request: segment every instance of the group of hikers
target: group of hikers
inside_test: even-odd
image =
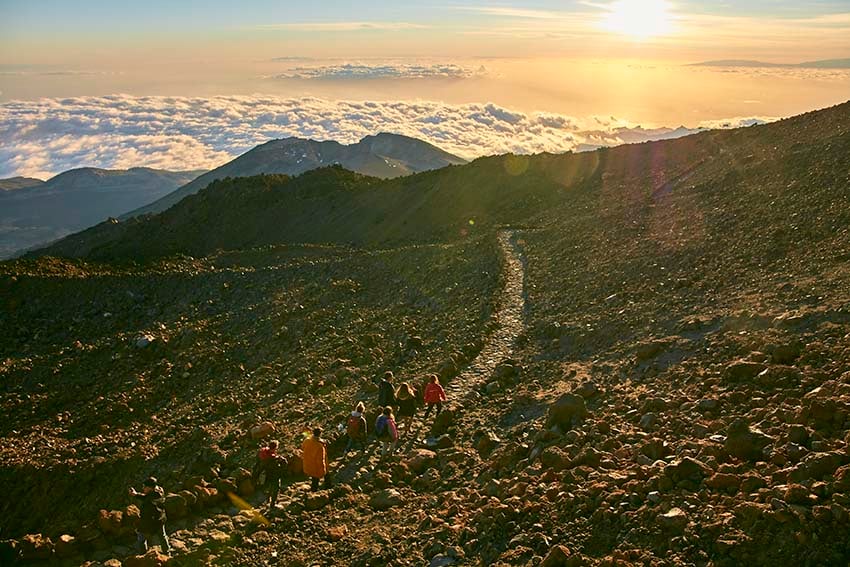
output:
[[[380,442],[382,459],[395,453],[401,434],[397,417],[403,426],[405,436],[412,433],[413,419],[421,402],[426,407],[424,418],[428,418],[433,410],[439,416],[448,398],[436,375],[429,375],[419,398],[416,389],[407,381],[396,387],[393,383],[394,375],[388,370],[378,383],[378,414],[372,430],[376,439]],[[288,469],[288,463],[285,457],[277,453],[278,441],[271,441],[260,450],[253,471],[253,478],[255,485],[264,487],[268,495],[270,509],[274,507],[282,479]],[[326,489],[332,485],[328,468],[327,455],[327,441],[322,437],[323,431],[321,427],[315,427],[306,435],[302,445],[302,472],[311,479],[311,491],[317,491],[322,480]],[[361,401],[355,405],[344,427],[347,439],[343,457],[353,449],[366,450],[370,432],[366,417],[366,405]]]
[[[420,406],[425,405],[424,420],[428,418],[434,410],[439,417],[448,398],[436,375],[429,375],[422,388],[421,396],[417,396],[417,390],[407,381],[395,387],[393,372],[387,371],[378,383],[378,414],[372,430],[381,447],[381,459],[394,454],[401,436],[398,419],[404,427],[404,435],[412,435],[413,420]],[[150,544],[160,542],[163,550],[170,553],[170,546],[165,528],[166,518],[164,490],[159,486],[156,478],[150,477],[145,482],[141,493],[130,487],[130,495],[141,500],[137,545],[141,553],[147,551]],[[279,443],[273,439],[259,450],[252,474],[253,485],[263,488],[267,495],[269,510],[274,509],[283,479],[289,469],[289,463],[285,456],[278,453]],[[317,426],[307,433],[301,447],[303,473],[311,479],[310,491],[317,491],[322,481],[326,489],[332,486],[327,457],[327,441],[322,437],[323,429]],[[365,452],[369,438],[369,429],[366,418],[366,405],[360,400],[349,416],[345,428],[347,440],[344,456],[356,447]]]

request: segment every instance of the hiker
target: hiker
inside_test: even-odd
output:
[[[269,496],[269,510],[274,509],[277,499],[279,493],[281,480],[285,473],[288,462],[286,458],[276,453],[279,445],[276,440],[272,440],[264,447],[260,449],[252,474],[252,479],[256,487],[263,487]]]
[[[171,549],[165,528],[166,518],[164,490],[159,486],[156,477],[150,477],[145,480],[143,489],[140,493],[132,487],[128,490],[130,495],[141,500],[139,525],[137,531],[137,548],[140,555],[148,552],[149,546],[161,538],[161,548],[164,544],[165,553],[170,553]]]
[[[443,404],[447,399],[445,392],[439,382],[437,375],[433,374],[430,375],[428,384],[425,389],[424,397],[424,401],[427,407],[424,415],[424,419],[428,418],[432,410],[436,405],[436,415],[439,416],[442,411]]]
[[[382,414],[377,418],[375,426],[375,432],[378,439],[381,443],[381,458],[386,457],[388,450],[390,455],[394,454],[398,438],[398,432],[391,406],[386,406],[383,410]]]
[[[278,447],[278,441],[272,439],[268,444],[259,450],[255,464],[252,470],[252,481],[255,486],[259,487],[264,485],[267,477],[266,470],[267,466],[276,455]]]
[[[326,488],[330,488],[331,482],[328,474],[327,457],[327,448],[325,440],[321,438],[322,432],[322,427],[315,427],[312,431],[312,436],[307,437],[302,444],[302,452],[303,472],[307,475],[311,477],[311,491],[316,492],[319,486],[319,481],[324,478]]]
[[[365,406],[362,402],[358,402],[348,419],[347,428],[348,443],[344,451],[343,455],[347,455],[356,443],[361,449],[365,450],[365,444],[367,436],[367,423],[364,416],[365,410]]]
[[[378,404],[381,409],[387,406],[394,406],[396,402],[395,395],[395,388],[392,382],[394,378],[392,371],[386,371],[382,379],[379,384],[378,397]]]
[[[398,417],[404,426],[405,434],[408,435],[412,429],[413,419],[417,409],[418,403],[415,390],[408,382],[404,382],[399,387],[395,395],[398,407]]]

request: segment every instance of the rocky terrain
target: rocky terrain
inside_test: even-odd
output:
[[[850,103],[769,125],[575,155],[505,156],[386,182],[330,168],[297,177],[259,177],[223,182],[152,218],[95,227],[26,260],[0,264],[2,406],[9,417],[0,431],[0,478],[8,493],[2,505],[0,559],[28,563],[156,565],[589,565],[847,565],[850,560],[850,121]],[[396,455],[381,462],[376,446],[342,457],[338,440],[330,445],[335,487],[310,494],[304,479],[292,472],[273,511],[241,510],[229,492],[258,507],[262,501],[247,473],[263,434],[280,438],[297,470],[300,433],[316,422],[334,431],[356,399],[375,405],[374,377],[387,369],[418,382],[427,371],[440,374],[451,397],[439,419],[418,420]],[[133,517],[125,489],[154,473],[169,493],[173,556],[132,556]],[[221,231],[197,236],[215,218]]]

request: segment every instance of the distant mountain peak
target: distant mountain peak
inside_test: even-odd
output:
[[[196,193],[216,180],[228,177],[245,177],[263,174],[275,174],[298,175],[310,170],[336,164],[358,173],[381,178],[392,178],[467,162],[463,159],[455,156],[427,142],[408,136],[387,132],[381,132],[366,136],[356,143],[343,144],[333,140],[318,141],[299,137],[291,137],[271,140],[255,147],[226,164],[200,177],[169,195],[150,205],[129,213],[126,217],[162,212],[187,196]]]

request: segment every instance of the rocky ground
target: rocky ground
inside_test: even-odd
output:
[[[462,233],[447,244],[359,248],[273,245],[217,252],[197,258],[173,256],[143,264],[44,259],[2,264],[1,292],[10,299],[2,327],[2,408],[10,417],[1,430],[2,485],[12,487],[2,509],[3,560],[118,565],[362,565],[848,565],[850,561],[850,254],[850,114],[845,106],[773,125],[570,157],[506,158],[453,169],[451,175],[524,160],[531,179],[519,175],[521,187],[581,170],[580,183],[560,188],[563,203],[517,202],[523,221],[505,231],[483,214]],[[375,446],[342,458],[339,443],[331,445],[335,487],[312,494],[294,473],[265,521],[226,498],[230,491],[258,507],[263,499],[246,478],[258,443],[249,430],[268,421],[288,449],[297,446],[302,429],[316,420],[333,429],[356,399],[375,400],[372,377],[387,368],[406,378],[437,371],[446,383],[452,402],[439,419],[417,424],[395,455],[382,461]],[[127,507],[126,488],[154,472],[168,490],[174,552],[170,558],[131,556],[133,509]],[[451,219],[470,219],[469,211],[451,210]]]

